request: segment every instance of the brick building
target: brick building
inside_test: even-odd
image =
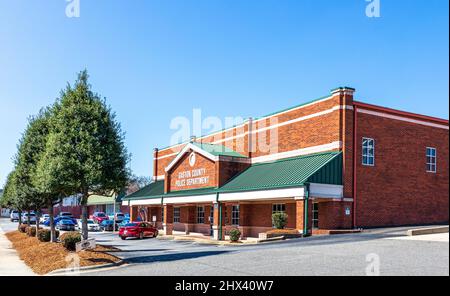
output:
[[[305,234],[326,230],[421,224],[448,223],[449,203],[449,125],[447,120],[395,110],[354,101],[352,88],[341,87],[331,91],[330,95],[301,105],[256,119],[250,119],[239,125],[185,143],[154,151],[154,183],[124,198],[123,205],[129,205],[132,219],[140,215],[143,219],[154,222],[167,233],[198,233],[220,239],[233,227],[240,228],[243,237],[253,237],[272,228],[271,214],[281,210],[288,215],[288,227]]]

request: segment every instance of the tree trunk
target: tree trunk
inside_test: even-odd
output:
[[[22,212],[20,209],[18,212],[18,229],[20,229],[20,225],[22,224]]]
[[[27,213],[28,213],[27,218],[27,223],[29,227],[31,226],[30,215],[30,211],[28,208]]]
[[[39,218],[40,220],[38,213],[38,211],[36,211],[36,238],[38,237],[39,227],[39,221],[40,223]]]
[[[87,240],[88,238],[88,225],[87,227],[88,211],[87,204],[88,194],[84,192],[81,200],[82,214],[82,238],[83,240]]]
[[[54,211],[53,204],[50,204],[49,209],[49,220],[51,235],[51,242],[55,242],[57,241],[55,228],[54,221]]]

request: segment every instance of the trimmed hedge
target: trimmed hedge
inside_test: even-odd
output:
[[[36,235],[36,227],[32,226],[28,227],[26,227],[26,233],[28,236],[35,237]],[[41,228],[38,229],[41,230]]]
[[[27,230],[28,226],[27,224],[20,224],[18,230],[22,233],[26,233],[26,228]]]
[[[61,234],[60,240],[63,245],[67,250],[71,251],[75,251],[76,249],[76,243],[80,242],[81,240],[81,233],[74,231],[70,231],[72,232],[67,232],[62,235]]]
[[[277,212],[272,214],[272,220],[273,224],[276,229],[284,229],[287,223],[288,216],[286,213],[282,212]]]
[[[44,242],[50,242],[51,238],[51,231],[48,229],[40,229],[38,232],[38,237],[39,241]],[[57,230],[55,230],[56,236],[57,239],[59,236],[59,231]]]
[[[238,228],[234,228],[229,231],[229,233],[230,241],[235,242],[239,241],[241,234],[241,233]]]

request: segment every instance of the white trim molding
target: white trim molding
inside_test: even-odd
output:
[[[153,181],[160,181],[165,179],[165,175],[160,175],[158,176],[154,176],[152,177]]]
[[[228,193],[219,193],[219,201],[237,201],[258,200],[288,198],[293,198],[297,196],[304,196],[304,187],[297,187],[293,188],[277,189],[269,190],[247,191]]]
[[[154,199],[146,199],[134,200],[130,200],[129,203],[130,206],[147,205],[161,205],[162,203],[162,199],[160,198],[156,198]],[[128,205],[128,201],[123,201],[123,203],[127,203],[124,205]]]
[[[408,122],[422,125],[427,126],[444,129],[449,130],[449,126],[447,125],[438,124],[430,122],[419,120],[414,119],[406,117],[395,115],[390,114],[382,112],[373,111],[365,109],[358,107],[357,110],[358,113],[362,113],[377,116],[396,120]]]
[[[189,196],[171,197],[167,197],[163,199],[163,204],[175,204],[194,203],[211,203],[216,202],[216,198],[217,198],[216,194],[209,194],[207,195]]]
[[[168,172],[183,156],[185,154],[191,150],[200,154],[213,161],[215,161],[219,160],[219,157],[215,156],[210,153],[191,143],[189,143],[185,145],[185,146],[169,164],[165,169],[166,172]]]

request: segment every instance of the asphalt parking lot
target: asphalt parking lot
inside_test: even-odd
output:
[[[143,240],[135,239],[122,240],[115,234],[106,232],[90,233],[99,244],[110,245],[122,250],[113,254],[127,261],[123,266],[81,273],[86,276],[163,275],[199,276],[204,275],[227,276],[252,275],[353,275],[361,276],[370,275],[449,275],[449,251],[448,234],[411,239],[404,236],[407,228],[392,228],[372,230],[359,234],[320,236],[254,245],[236,246],[225,246],[209,245],[186,241],[173,241],[148,238]],[[15,230],[17,224],[1,219],[0,226],[4,231]]]
[[[96,276],[103,275],[199,275],[233,276],[238,275],[374,275],[373,271],[379,271],[379,275],[449,275],[449,252],[448,233],[437,237],[419,240],[405,239],[404,234],[407,228],[394,228],[373,230],[360,234],[320,236],[266,244],[239,246],[223,246],[209,245],[186,241],[169,241],[157,239],[131,240],[122,241],[116,235],[109,233],[99,233],[93,234],[98,243],[114,246],[123,251],[114,253],[129,263],[121,267],[83,274]],[[369,268],[378,261],[380,267],[376,270]]]

